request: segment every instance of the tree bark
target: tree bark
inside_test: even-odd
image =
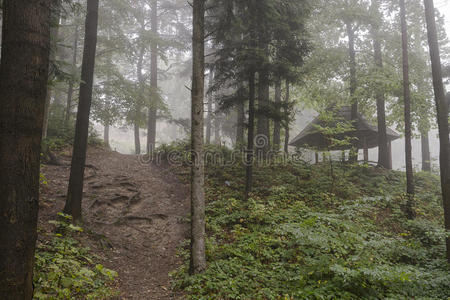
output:
[[[445,229],[450,232],[450,148],[449,135],[448,112],[448,105],[445,98],[442,76],[441,62],[435,20],[435,15],[434,4],[432,0],[424,0],[428,37],[432,67],[433,82],[437,112],[438,125],[439,129],[440,149],[440,160],[441,182],[443,202],[444,209]],[[448,262],[450,262],[450,240],[449,236],[446,240],[446,254]]]
[[[110,127],[111,126],[107,124],[105,125],[104,126],[104,143],[107,148],[110,148],[109,137]]]
[[[204,179],[204,161],[203,150],[204,128],[204,76],[205,64],[204,59],[205,15],[205,0],[193,0],[193,69],[192,92],[192,118],[191,141],[191,150],[193,154],[191,172],[191,247],[190,274],[197,274],[203,272],[206,268],[205,243],[205,202]]]
[[[282,93],[281,83],[281,79],[277,79],[275,83],[275,105],[277,114],[277,118],[274,120],[273,139],[273,146],[275,151],[279,151],[280,149],[281,140],[280,136],[281,128],[280,120],[278,119],[281,113],[280,108]]]
[[[136,105],[135,109],[134,124],[134,128],[135,150],[135,154],[137,155],[141,154],[140,131],[140,122],[141,106],[140,101]],[[139,55],[137,65],[137,76],[139,85],[140,95],[139,95],[143,100],[144,96],[144,85],[145,83],[142,71],[143,67],[143,63],[145,51],[145,47],[143,43],[142,43],[140,47]]]
[[[237,117],[236,138],[236,146],[240,148],[241,150],[244,143],[245,127],[245,103],[243,93],[243,87],[241,86],[240,85],[238,93],[237,113]]]
[[[422,166],[422,171],[427,172],[431,172],[431,156],[430,151],[429,136],[429,132],[425,132],[427,133],[421,133],[421,138]]]
[[[76,124],[75,135],[71,168],[68,190],[67,200],[64,209],[64,213],[71,215],[74,221],[81,221],[82,215],[82,199],[87,146],[88,138],[90,109],[91,107],[93,84],[95,61],[97,38],[98,14],[99,0],[87,0],[87,12],[85,28],[85,39],[83,57],[79,100]]]
[[[356,131],[357,130],[358,110],[358,103],[356,97],[357,82],[356,73],[356,61],[355,38],[355,31],[350,21],[346,21],[346,27],[349,41],[348,42],[349,50],[348,48],[349,54],[350,80],[350,89],[351,111],[351,120]],[[350,152],[349,157],[350,162],[356,162],[358,159],[358,153],[357,140],[354,144],[353,148]]]
[[[37,235],[37,218],[39,202],[39,179],[40,155],[43,120],[49,70],[51,0],[28,1],[24,0],[8,0],[3,2],[3,19],[0,75],[0,169],[0,228],[0,298],[5,300],[32,299],[33,293],[33,269],[35,246]]]
[[[262,147],[258,148],[257,151],[262,151],[264,154],[268,152],[270,148],[270,126],[269,119],[267,116],[267,112],[269,108],[269,100],[270,90],[269,79],[269,75],[267,70],[259,70],[258,91],[258,115],[257,134],[263,136],[268,143]]]
[[[151,102],[148,113],[148,120],[147,143],[147,153],[149,153],[155,149],[156,143],[157,110],[158,100],[159,102],[158,87],[158,45],[156,40],[153,40],[151,44],[151,70],[150,81],[152,96]],[[158,4],[157,0],[152,0],[151,5],[151,28],[153,35],[154,39],[156,39],[158,35]]]
[[[287,110],[288,105],[290,101],[290,85],[289,80],[286,80],[286,100],[285,98],[286,106],[286,110],[285,114],[286,114],[285,132],[285,137],[284,150],[287,155],[289,152],[290,131],[289,116],[288,117],[289,112]]]
[[[255,73],[252,71],[250,71],[249,78],[249,105],[248,138],[247,144],[246,163],[246,188],[245,193],[246,199],[248,199],[253,188],[253,173],[254,151],[254,140],[255,118]]]
[[[134,130],[135,148],[135,153],[136,155],[140,155],[141,153],[140,134],[140,127],[138,122],[136,121],[135,120],[134,126]]]
[[[214,116],[214,142],[215,144],[220,146],[221,144],[220,128],[221,128],[220,118],[219,107],[218,103],[215,103]]]
[[[378,165],[386,169],[392,169],[392,167],[389,163],[388,140],[387,133],[386,118],[385,99],[385,95],[383,91],[383,87],[381,84],[377,84],[375,95],[377,107],[378,135],[379,152],[378,153]],[[374,49],[374,54],[375,66],[377,67],[377,71],[381,73],[383,69],[383,63],[381,45],[379,27],[378,21],[381,21],[382,18],[377,18],[372,25],[372,29]],[[379,0],[372,0],[372,8],[377,15],[379,15],[380,5]]]
[[[66,106],[65,125],[66,129],[69,125],[69,124],[71,113],[72,101],[74,89],[75,80],[71,77],[68,88]],[[79,35],[79,26],[75,24],[75,29],[73,45],[72,67],[73,72],[71,76],[75,77],[76,73],[75,71],[77,68],[77,54]]]
[[[404,106],[405,126],[405,148],[406,166],[407,188],[406,192],[408,200],[407,201],[406,211],[408,219],[412,219],[415,217],[413,207],[414,197],[415,191],[412,158],[412,135],[411,112],[411,97],[410,90],[409,69],[408,46],[408,42],[405,0],[400,0],[400,13],[401,21],[402,43],[403,71]]]
[[[213,98],[210,94],[207,98],[207,109],[206,128],[206,144],[211,144],[212,122],[213,116],[213,108],[212,104]],[[213,70],[211,68],[209,75],[209,85],[211,88],[213,80],[214,76]]]

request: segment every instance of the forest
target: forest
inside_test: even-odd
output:
[[[229,299],[244,300],[345,299],[450,299],[450,91],[450,42],[445,29],[450,29],[450,0],[19,0],[0,0],[1,51],[0,62],[0,300],[57,299]]]

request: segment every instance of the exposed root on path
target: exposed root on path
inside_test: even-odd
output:
[[[96,149],[89,151],[85,184],[83,211],[85,226],[88,237],[84,242],[103,258],[103,265],[119,272],[119,287],[121,294],[120,299],[151,299],[160,300],[181,298],[170,291],[170,281],[168,273],[179,267],[182,262],[176,255],[177,249],[188,236],[189,225],[185,220],[189,213],[188,189],[185,185],[175,179],[168,169],[151,165],[141,165],[137,156],[120,154],[104,150]],[[44,170],[49,182],[45,197],[49,199],[56,199],[54,210],[60,211],[64,205],[65,195],[70,170],[68,162],[69,157],[56,166],[46,166]],[[41,218],[46,218],[50,213],[43,212]]]

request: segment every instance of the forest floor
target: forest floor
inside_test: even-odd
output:
[[[190,210],[189,203],[189,188],[165,167],[141,163],[138,157],[133,155],[125,155],[97,148],[88,151],[83,204],[83,226],[85,233],[82,239],[84,245],[90,247],[95,254],[99,255],[102,265],[119,273],[117,285],[120,295],[115,299],[178,299],[182,296],[173,294],[169,273],[181,265],[182,261],[177,255],[177,249],[189,235],[189,225],[187,218]],[[70,154],[59,156],[62,166],[44,166],[43,171],[48,183],[43,192],[43,199],[40,210],[39,224],[40,228],[46,228],[49,220],[55,219],[57,213],[62,211],[66,197],[70,168]]]

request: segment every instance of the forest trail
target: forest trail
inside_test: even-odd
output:
[[[89,149],[88,154],[83,205],[84,227],[88,234],[82,241],[101,257],[105,266],[119,272],[118,287],[121,293],[117,299],[180,299],[179,295],[171,293],[169,273],[179,267],[182,262],[176,255],[177,249],[189,234],[189,224],[186,219],[189,214],[189,189],[166,168],[149,164],[142,164],[136,155],[125,155],[100,149]],[[70,168],[66,166],[45,166],[43,171],[48,181],[48,187],[44,193],[44,198],[56,200],[47,208],[40,208],[40,224],[55,217],[56,212],[63,210]],[[65,164],[70,162],[70,156],[62,157]]]

